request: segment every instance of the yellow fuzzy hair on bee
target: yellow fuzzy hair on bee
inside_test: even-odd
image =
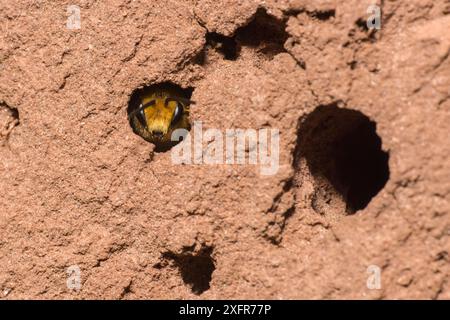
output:
[[[171,141],[172,131],[180,128],[190,130],[189,113],[189,106],[191,102],[187,96],[185,91],[177,86],[165,83],[151,86],[138,90],[131,96],[128,112],[130,124],[134,132],[155,145],[157,151],[159,150],[163,151],[168,149],[177,143],[177,141]]]

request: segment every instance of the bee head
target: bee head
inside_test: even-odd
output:
[[[162,142],[166,142],[170,141],[171,133],[175,128],[184,127],[187,120],[184,119],[188,112],[189,99],[174,97],[164,93],[155,94],[142,98],[138,107],[130,115],[131,120],[138,132],[144,131],[144,137],[148,140],[155,143]]]

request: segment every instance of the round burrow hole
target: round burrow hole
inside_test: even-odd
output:
[[[167,82],[147,86],[133,91],[130,97],[127,112],[130,125],[134,133],[140,136],[147,141],[155,144],[155,152],[163,152],[167,151],[175,145],[182,141],[186,134],[191,128],[189,117],[189,113],[193,88],[183,88],[173,83]],[[175,132],[174,136],[171,135]]]
[[[163,259],[163,263],[169,260],[173,261],[175,265],[180,271],[183,282],[189,286],[194,294],[199,295],[210,288],[210,284],[215,267],[215,262],[212,256],[213,248],[211,247],[206,247],[196,254],[190,253],[176,254],[169,252],[164,253],[162,257]],[[160,268],[163,264],[158,264],[156,267]]]
[[[346,214],[352,214],[366,207],[374,196],[384,187],[389,178],[389,154],[382,150],[382,141],[376,132],[376,123],[359,111],[338,107],[337,104],[318,107],[311,113],[303,119],[299,127],[295,162],[297,167],[302,158],[306,159],[307,166],[315,181],[315,192],[312,205],[315,210],[325,214],[327,207],[319,204],[325,204],[329,205],[333,203],[333,197],[340,197],[345,202]]]

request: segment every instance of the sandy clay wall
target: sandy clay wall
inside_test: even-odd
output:
[[[450,203],[450,113],[450,2],[444,0],[382,1],[224,0],[173,0],[49,1],[0,1],[0,298],[116,299],[173,298],[209,299],[250,298],[344,298],[383,299],[400,298],[450,299]],[[156,152],[153,145],[133,133],[126,115],[130,96],[139,87],[168,82],[178,85],[192,97],[191,121],[201,121],[204,129],[225,129],[279,129],[279,167],[273,174],[263,175],[258,164],[175,164],[169,152]],[[367,27],[371,3],[381,8],[381,29]],[[204,139],[206,147],[214,141]]]

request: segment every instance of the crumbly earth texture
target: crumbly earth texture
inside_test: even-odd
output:
[[[2,1],[0,10],[0,299],[297,299],[394,299],[401,298],[450,299],[450,141],[450,3],[446,0],[347,0],[264,0],[146,0],[77,1],[81,21],[78,29],[75,9],[70,1]],[[191,119],[203,121],[203,129],[272,128],[280,129],[280,166],[275,175],[261,175],[258,166],[247,164],[173,164],[170,152],[153,152],[154,146],[133,133],[127,119],[127,105],[132,92],[139,87],[168,81],[192,90]],[[322,146],[334,141],[341,129],[352,127],[353,116],[339,116],[346,109],[375,123],[383,152],[388,154],[389,178],[367,205],[351,215],[345,208],[345,199],[321,169],[333,170],[331,154],[321,154]],[[382,9],[381,29],[367,29],[368,7],[374,3]]]

